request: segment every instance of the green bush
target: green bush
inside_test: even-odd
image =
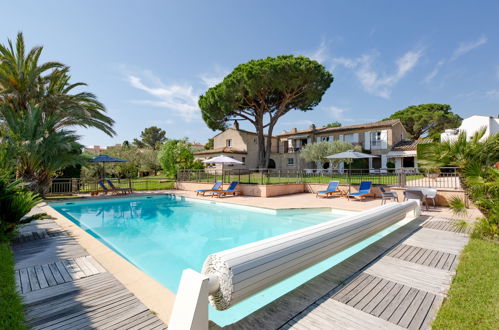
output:
[[[42,200],[38,195],[29,191],[23,187],[21,181],[18,180],[10,182],[9,176],[3,174],[0,178],[0,240],[8,239],[15,231],[19,224],[26,223],[43,217],[46,214],[37,214],[32,216],[26,217],[27,213]]]

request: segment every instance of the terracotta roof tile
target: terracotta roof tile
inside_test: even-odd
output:
[[[424,138],[426,139],[412,140],[403,140],[394,145],[393,150],[399,151],[403,151],[416,150],[418,144],[430,143],[434,140],[430,138]]]
[[[322,127],[315,130],[316,134],[324,133],[329,132],[339,132],[362,128],[368,128],[387,127],[392,126],[400,122],[399,118],[392,120],[388,120],[368,123],[337,127],[330,128]],[[305,133],[311,133],[313,129],[304,129],[302,130],[298,130],[294,132],[289,131],[278,135],[280,137],[282,136],[297,135]]]
[[[243,150],[231,147],[221,147],[223,148],[218,148],[196,152],[195,151],[194,155],[215,154],[219,153],[236,154],[247,154],[247,152]]]

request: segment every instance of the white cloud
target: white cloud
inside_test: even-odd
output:
[[[454,51],[452,56],[450,60],[452,61],[478,47],[484,44],[488,41],[487,37],[483,36],[480,37],[480,38],[474,41],[468,42],[461,42],[456,50]]]
[[[407,52],[395,61],[396,67],[396,71],[392,74],[380,74],[373,69],[373,63],[378,54],[377,52],[369,54],[365,54],[357,58],[334,58],[333,63],[340,64],[350,69],[355,70],[355,74],[362,86],[368,93],[384,98],[389,98],[391,94],[391,89],[415,67],[424,53],[422,49],[418,49]]]
[[[313,124],[314,122],[310,120],[297,120],[295,121],[286,121],[280,122],[280,125],[287,126],[299,127],[304,126],[309,126]]]
[[[176,84],[168,85],[163,84],[159,78],[149,72],[146,74],[142,74],[142,77],[131,74],[127,75],[127,80],[130,84],[133,87],[143,91],[156,98],[155,100],[145,100],[135,101],[136,103],[145,104],[153,106],[165,108],[182,117],[187,121],[190,121],[198,115],[199,111],[197,103],[198,99],[198,95],[193,91],[193,87],[189,85],[180,85]],[[143,82],[147,79],[147,83]]]
[[[199,77],[204,84],[209,88],[213,87],[221,82],[221,81],[231,72],[218,66],[216,66],[214,70],[212,72],[200,74]]]
[[[486,92],[486,95],[492,97],[499,97],[499,90],[490,90]]]
[[[343,119],[344,115],[344,114],[346,111],[346,109],[335,106],[329,106],[327,109],[328,111],[334,119],[339,120]]]
[[[323,64],[329,59],[328,52],[327,42],[323,39],[321,43],[317,49],[311,52],[307,53],[305,53],[305,56],[317,61],[318,62],[322,64]]]
[[[425,77],[424,81],[427,83],[431,82],[438,74],[440,70],[441,66],[445,64],[445,60],[440,60],[436,65],[432,71]]]

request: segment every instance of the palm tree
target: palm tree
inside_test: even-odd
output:
[[[499,160],[499,134],[495,134],[483,139],[485,132],[485,128],[476,133],[468,140],[466,133],[462,132],[458,137],[456,141],[448,141],[431,145],[430,147],[422,150],[419,156],[422,166],[437,167],[452,165],[458,166],[460,170],[459,175],[461,183],[467,195],[479,209],[485,217],[479,224],[478,230],[480,234],[493,237],[498,235],[499,215],[499,170],[493,167]],[[464,212],[464,202],[455,198],[451,202],[451,206],[457,214]]]
[[[72,131],[60,128],[63,118],[57,115],[46,116],[40,109],[28,105],[21,118],[13,107],[5,105],[0,105],[0,114],[4,119],[4,123],[7,129],[3,137],[3,144],[15,160],[16,177],[26,182],[29,189],[34,192],[44,195],[48,192],[52,179],[58,171],[66,167],[80,164],[84,161],[81,152],[82,146],[77,141],[79,137]]]
[[[7,46],[0,45],[0,104],[7,104],[17,111],[21,117],[29,105],[36,107],[46,116],[56,115],[60,117],[57,128],[71,126],[94,127],[111,136],[116,134],[112,127],[114,121],[105,114],[106,110],[103,104],[99,102],[94,94],[86,92],[72,93],[78,87],[87,85],[83,83],[70,83],[69,68],[61,63],[55,62],[38,63],[44,47],[36,46],[26,53],[23,35],[19,32],[15,45],[10,39]],[[0,121],[4,119],[0,116]]]

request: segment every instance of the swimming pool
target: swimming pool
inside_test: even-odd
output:
[[[271,210],[262,208],[242,206],[207,200],[190,199],[173,195],[154,196],[74,202],[50,203],[53,208],[108,246],[173,292],[177,291],[182,271],[188,267],[200,272],[203,262],[209,254],[342,217],[349,212],[326,209]],[[397,224],[362,242],[249,298],[226,311],[217,311],[210,306],[210,319],[222,326],[233,323],[246,316],[352,255],[395,229]]]

